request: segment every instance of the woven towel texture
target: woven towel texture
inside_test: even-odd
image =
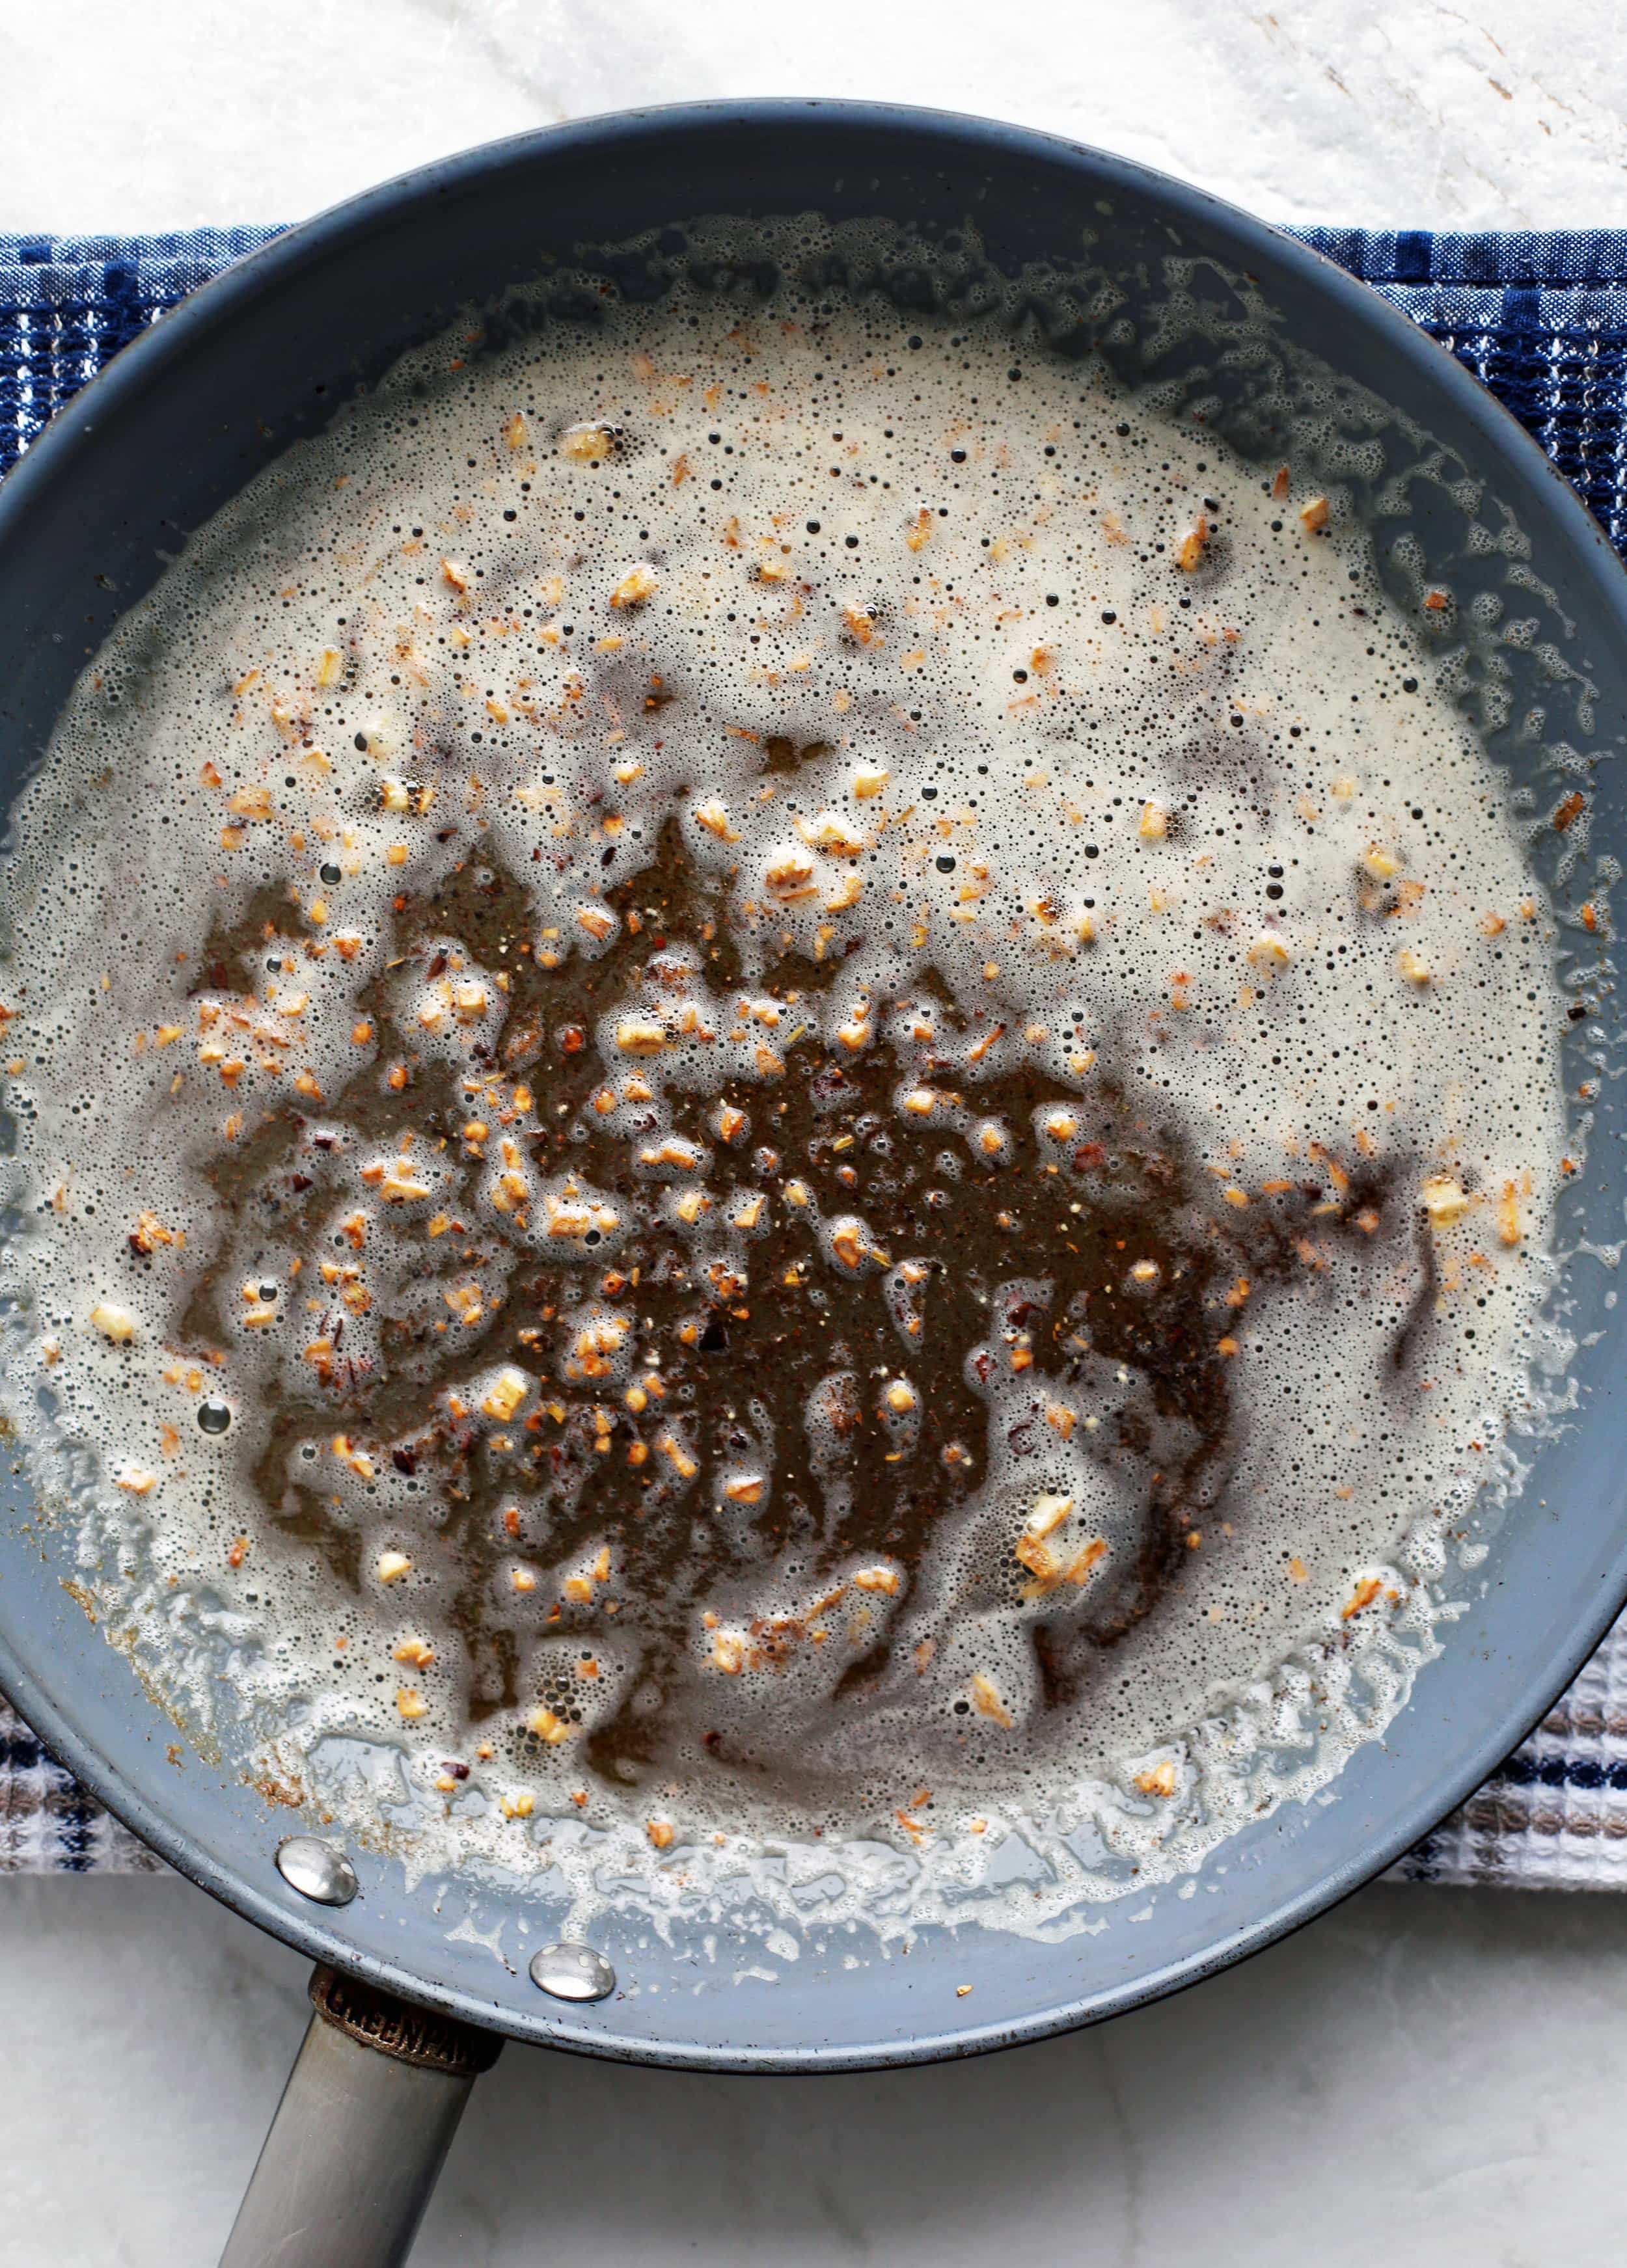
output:
[[[1627,555],[1627,232],[1593,231],[1465,234],[1319,228],[1297,232],[1318,251],[1372,284],[1454,353],[1519,418],[1579,491],[1616,548]],[[1394,1870],[1408,1880],[1572,1888],[1627,1887],[1627,1615],[1546,1720],[1478,1793]],[[63,404],[120,349],[189,292],[277,232],[248,227],[142,237],[0,236],[0,477]],[[46,1756],[28,1730],[0,1703],[0,1871],[137,1869],[159,1863]]]

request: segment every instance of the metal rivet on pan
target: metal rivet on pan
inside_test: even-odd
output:
[[[585,1944],[567,1942],[544,1947],[531,1958],[529,1972],[534,1984],[542,1991],[562,2000],[592,2002],[604,1999],[615,1990],[617,1980],[613,1967],[604,1956]]]
[[[287,1837],[277,1846],[276,1863],[285,1881],[300,1895],[314,1902],[333,1906],[347,1905],[359,1893],[359,1883],[351,1862],[344,1852],[317,1837],[301,1835]]]

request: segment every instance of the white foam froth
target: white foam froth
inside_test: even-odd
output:
[[[1305,1795],[1387,1723],[1436,1645],[1446,1557],[1523,1405],[1565,1138],[1550,921],[1492,765],[1377,581],[1346,506],[1011,337],[996,310],[969,328],[783,286],[769,303],[680,282],[656,307],[603,294],[592,325],[551,319],[499,353],[436,342],[204,528],[85,672],[20,811],[5,883],[17,941],[3,980],[18,1148],[4,1381],[41,1485],[73,1498],[86,1585],[133,1613],[144,1663],[191,1722],[225,1733],[228,1690],[254,1764],[369,1831],[387,1821],[417,1873],[459,1862],[527,1872],[583,1918],[610,1886],[659,1916],[750,1893],[780,1919],[859,1912],[889,1931],[936,1917],[1062,1930],[1100,1899],[1190,1866],[1273,1794]],[[695,1333],[771,1314],[832,1339],[795,1412],[776,1403],[773,1369],[690,1391]],[[700,1544],[677,1652],[656,1667],[628,1583],[639,1539],[610,1476]],[[680,1730],[621,1778],[585,1761],[595,1728],[632,1719],[653,1691]],[[1002,1225],[952,1299],[922,1255],[974,1203]],[[785,1142],[833,1064],[868,1113],[851,1137]],[[888,1520],[892,1466],[942,1489],[926,1543]],[[679,848],[709,923],[666,935],[662,880]],[[949,1439],[926,1360],[950,1366],[980,1428]],[[1122,1250],[1089,1307],[1074,1296],[1086,1248]],[[1100,1626],[1078,1674],[1036,1632]],[[564,1007],[525,1052],[516,1030],[533,998]],[[873,1341],[842,1333],[860,1290],[880,1301]]]

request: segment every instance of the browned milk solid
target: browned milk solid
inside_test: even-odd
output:
[[[584,1911],[611,1873],[656,1911],[747,1888],[785,1916],[817,1875],[824,1912],[962,1913],[1025,1928],[1192,1862],[1263,1800],[1310,1791],[1390,1717],[1436,1640],[1435,1580],[1521,1401],[1564,1127],[1545,917],[1490,763],[1376,587],[1341,511],[1009,337],[995,317],[968,333],[786,290],[772,306],[690,291],[467,361],[454,343],[425,350],[322,439],[293,451],[196,539],[82,680],[20,815],[7,882],[17,935],[4,983],[24,1226],[10,1241],[9,1397],[43,1476],[76,1501],[86,1583],[140,1630],[143,1659],[197,1718],[218,1719],[229,1688],[259,1759],[364,1826],[381,1811],[409,1832],[416,1868],[470,1858],[568,1885]],[[995,1170],[1071,1174],[1109,1079],[1126,1114],[1169,1129],[1201,1186],[1190,1233],[1230,1235],[1294,1191],[1301,1263],[1216,1308],[1236,1414],[1224,1489],[1168,1598],[1123,1636],[1087,1710],[1046,1733],[1032,1624],[1134,1550],[1147,1473],[1113,1458],[1143,1381],[1058,1348],[1066,1256],[1024,1247],[988,1256],[987,1410],[975,1483],[906,1584],[880,1548],[806,1581],[807,1553],[743,1558],[695,1605],[690,1664],[732,1736],[795,1758],[802,1793],[782,1810],[696,1768],[622,1789],[584,1771],[584,1741],[641,1675],[616,1619],[613,1538],[551,1558],[545,1530],[501,1564],[504,1613],[534,1595],[513,1707],[472,1728],[434,1488],[339,1415],[278,1446],[261,1406],[388,1362],[391,1318],[452,1335],[499,1309],[529,1259],[576,1266],[573,1299],[536,1329],[526,1360],[474,1365],[455,1391],[489,1457],[566,1391],[588,1344],[612,1457],[643,1452],[701,1522],[773,1503],[774,1440],[743,1406],[743,1451],[719,1457],[646,1390],[664,1354],[593,1278],[657,1220],[674,1247],[751,1285],[754,1237],[800,1207],[813,1284],[886,1275],[898,1339],[863,1385],[878,1459],[913,1426],[910,1244],[882,1206],[812,1200],[793,1158],[753,1180],[721,1132],[679,1138],[673,1117],[728,1081],[753,1090],[753,1141],[771,1137],[777,1087],[886,1044],[899,1069],[885,1108],[941,1136],[940,1196]],[[589,1032],[612,1132],[627,1109],[627,1197],[573,1170],[546,1094],[502,1070],[507,971],[458,950],[391,966],[391,903],[484,858],[524,887],[539,965],[583,969],[627,940],[612,892],[647,869],[664,824],[723,898],[741,982],[718,988],[699,948]],[[217,1204],[205,1171],[290,1111],[344,1164],[318,1233],[300,1240]],[[311,1468],[353,1549],[354,1591],[258,1514],[244,1476],[277,1456]],[[412,1078],[445,1065],[480,1137],[478,1197],[446,1233],[447,1193],[472,1148],[415,1126]],[[845,1661],[884,1631],[909,1676],[844,1717],[832,1705]],[[211,981],[204,939],[255,916],[263,938],[250,990]],[[979,1088],[1020,1066],[1059,1097],[1020,1124],[982,1105]],[[188,1306],[203,1272],[226,1287],[219,1344],[188,1338]],[[329,1101],[366,1071],[381,1101],[366,1137],[329,1120]],[[771,977],[788,950],[839,976],[797,1003]],[[1038,1366],[1002,1319],[1016,1291],[1045,1309]],[[1386,1189],[1386,1234],[1360,1225],[1357,1183]],[[764,1629],[815,1624],[818,1644],[764,1648]],[[770,770],[769,740],[816,753]]]

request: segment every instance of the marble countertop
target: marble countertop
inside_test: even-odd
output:
[[[978,2267],[1002,2257],[1046,2268],[1615,2268],[1621,2257],[1621,2108],[1627,2100],[1627,1897],[1385,1886],[1371,1889],[1283,1946],[1172,2001],[1086,2033],[974,2061],[903,2072],[822,2078],[714,2077],[624,2067],[511,2047],[476,2090],[415,2254],[412,2268],[690,2268]],[[304,1963],[175,1879],[95,1877],[0,1882],[0,2129],[8,2137],[0,2263],[14,2268],[212,2268],[302,2030]]]
[[[1627,68],[1616,0],[1287,0],[1231,8],[1209,0],[1032,0],[1013,18],[959,0],[825,0],[818,9],[769,10],[754,0],[266,0],[231,11],[209,0],[58,0],[49,8],[5,10],[6,64],[0,79],[0,228],[125,229],[295,219],[414,164],[480,141],[574,116],[649,103],[772,93],[859,96],[985,112],[1087,140],[1181,174],[1274,218],[1469,227],[1627,223]]]
[[[1214,2268],[1364,2268],[1379,2245],[1395,2268],[1469,2259],[1488,2268],[1602,2268],[1620,2257],[1621,2106],[1627,2098],[1627,1899],[1378,1887],[1238,1972],[1100,2030],[968,2065],[824,2080],[732,2080],[620,2069],[511,2048],[477,2093],[414,2260],[419,2268],[512,2268],[545,2257],[732,2264],[973,2263],[1008,2248],[1032,2267],[1151,2268],[1202,2257]],[[127,229],[295,218],[436,154],[530,126],[633,104],[768,92],[861,95],[985,111],[1095,142],[1189,177],[1271,217],[1429,226],[1627,225],[1627,57],[1613,0],[1289,0],[1224,10],[1210,0],[1035,0],[1016,18],[958,0],[829,0],[817,11],[584,0],[260,0],[248,11],[195,0],[57,0],[52,10],[7,8],[0,85],[0,229]],[[303,1963],[174,1878],[0,1880],[0,2127],[10,2138],[0,2268],[204,2268],[215,2259],[304,2023]]]

